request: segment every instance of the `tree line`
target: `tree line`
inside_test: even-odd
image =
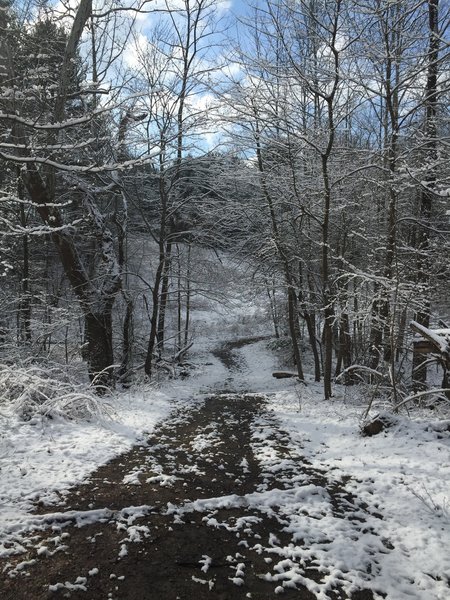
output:
[[[95,3],[81,0],[74,9],[48,3],[23,3],[0,0],[0,265],[3,284],[0,299],[0,341],[4,352],[47,356],[58,345],[67,363],[85,358],[91,380],[102,389],[124,380],[140,365],[149,378],[167,353],[179,362],[191,347],[191,298],[205,291],[199,273],[200,247],[242,256],[253,268],[253,283],[265,292],[276,338],[287,335],[299,378],[304,379],[304,355],[312,356],[315,379],[323,381],[325,399],[332,397],[334,380],[350,385],[362,378],[387,378],[395,394],[403,387],[424,388],[430,359],[416,352],[412,358],[408,322],[412,318],[423,327],[448,328],[449,232],[449,53],[448,30],[450,7],[445,1],[367,0],[267,0],[248,5],[240,17],[228,14],[217,0],[152,1]],[[78,339],[79,354],[74,351],[73,335]]]

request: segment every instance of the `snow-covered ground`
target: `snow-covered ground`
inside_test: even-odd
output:
[[[284,382],[270,380],[269,356],[263,350],[264,342],[243,349],[253,383],[257,381],[260,389],[279,390],[268,394],[270,407],[282,427],[291,436],[290,453],[305,456],[314,468],[325,470],[337,481],[350,477],[344,487],[380,517],[364,513],[365,524],[346,522],[333,517],[331,504],[314,489],[305,491],[307,498],[287,495],[281,512],[290,521],[290,531],[310,544],[317,542],[317,554],[304,550],[304,559],[314,559],[329,570],[328,583],[346,582],[348,591],[366,586],[384,593],[391,600],[447,600],[450,596],[450,427],[449,416],[428,410],[417,410],[394,417],[396,424],[377,436],[363,437],[359,429],[369,400],[361,396],[361,390],[337,386],[333,401],[324,401],[321,385],[309,380],[308,385],[292,384],[287,390]],[[260,459],[277,471],[281,467],[267,439],[271,434],[266,424],[259,433],[263,449]],[[280,560],[284,559],[281,579],[306,583],[293,572],[289,575],[289,561],[293,550],[286,547],[285,552],[277,550]],[[365,567],[376,562],[376,571],[364,576]],[[310,500],[317,510],[301,510]],[[321,550],[324,537],[332,541]],[[310,590],[322,597],[318,586]],[[380,546],[380,539],[385,540],[386,547]]]
[[[306,387],[292,380],[275,380],[271,372],[280,366],[264,340],[235,350],[242,359],[242,369],[229,371],[210,352],[216,344],[217,326],[213,340],[204,339],[195,359],[200,366],[198,373],[187,379],[120,393],[108,399],[110,416],[83,421],[40,418],[23,421],[6,402],[0,408],[0,555],[7,552],[5,544],[8,532],[17,531],[25,523],[32,504],[38,500],[48,503],[56,502],[66,489],[87,477],[96,467],[141,441],[157,422],[182,403],[193,402],[212,390],[242,390],[266,393],[273,416],[290,436],[289,449],[292,456],[306,456],[313,468],[325,471],[338,481],[344,481],[345,489],[369,507],[365,523],[336,519],[328,498],[316,487],[292,480],[290,492],[283,488],[275,499],[272,491],[260,490],[246,500],[267,510],[281,501],[281,511],[289,524],[289,531],[309,544],[298,547],[304,559],[316,561],[318,568],[325,569],[329,587],[338,582],[349,591],[366,586],[386,595],[389,600],[446,600],[449,596],[450,566],[450,442],[449,421],[430,411],[399,415],[394,426],[374,437],[361,437],[360,425],[367,403],[359,388],[346,389],[337,386],[334,400],[325,402],[320,384],[309,381]],[[278,459],[268,440],[273,427],[271,423],[256,423],[254,451],[263,468],[276,477]],[[271,551],[278,570],[277,581],[306,583],[291,565],[292,547],[274,546]],[[326,598],[326,587],[308,583],[318,598]],[[370,562],[377,567],[368,576],[364,570]]]
[[[107,399],[109,416],[99,416],[89,421],[70,420],[59,418],[36,417],[24,422],[14,409],[14,403],[2,404],[0,415],[0,556],[2,538],[5,532],[26,519],[26,514],[35,502],[40,501],[49,504],[61,501],[60,494],[85,478],[100,465],[128,449],[142,439],[146,432],[151,431],[157,421],[165,417],[173,405],[173,399],[165,393],[152,388],[131,394],[127,393]]]
[[[375,589],[385,593],[393,600],[421,599],[426,600],[443,600],[450,597],[449,585],[450,581],[450,487],[449,438],[448,423],[437,422],[434,417],[419,415],[412,419],[399,417],[396,425],[384,433],[369,438],[359,435],[357,417],[361,410],[341,400],[326,404],[313,389],[303,394],[299,411],[297,397],[281,391],[271,398],[271,407],[293,440],[293,447],[302,447],[302,452],[311,462],[313,467],[329,470],[336,478],[347,475],[351,477],[344,487],[368,506],[370,512],[381,515],[383,519],[365,514],[365,523],[356,528],[349,521],[345,527],[333,517],[330,506],[319,523],[295,513],[292,525],[298,532],[299,539],[304,538],[306,531],[310,541],[325,535],[335,541],[326,551],[326,562],[343,572],[364,572],[364,566],[374,562],[377,566],[368,577],[354,579],[354,583],[362,585],[367,579]],[[380,539],[386,540],[387,547],[380,546]],[[343,576],[343,580],[352,581],[352,577]],[[365,533],[357,537],[359,528]]]

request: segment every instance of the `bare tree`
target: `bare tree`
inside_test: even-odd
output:
[[[196,98],[205,88],[206,79],[214,70],[214,47],[210,40],[214,30],[215,0],[185,0],[175,8],[167,1],[162,10],[160,23],[156,26],[147,44],[138,49],[137,77],[141,88],[147,90],[149,96],[141,102],[148,115],[147,127],[148,139],[155,139],[159,149],[158,159],[154,164],[159,210],[157,232],[153,222],[147,222],[150,233],[158,245],[159,259],[152,287],[152,305],[150,319],[150,329],[145,362],[145,371],[148,376],[152,376],[152,365],[155,352],[160,355],[164,348],[165,338],[166,313],[170,294],[170,276],[174,249],[179,242],[179,249],[187,234],[183,232],[183,209],[190,201],[184,190],[187,186],[183,173],[183,163],[205,122],[203,110],[196,107]]]
[[[33,117],[23,112],[24,104],[14,100],[8,103],[0,118],[11,131],[11,140],[1,146],[0,155],[3,160],[21,165],[21,175],[27,194],[44,224],[43,231],[51,237],[58,251],[63,268],[82,309],[85,323],[86,352],[91,380],[100,386],[112,383],[113,376],[112,309],[122,284],[121,271],[112,234],[98,204],[98,198],[108,190],[103,186],[99,189],[94,182],[98,174],[114,173],[120,163],[109,162],[110,156],[103,155],[108,165],[91,164],[88,157],[89,150],[94,142],[88,138],[95,120],[105,118],[112,109],[111,104],[94,105],[73,116],[67,112],[68,102],[77,97],[81,105],[84,97],[104,93],[96,85],[82,89],[74,88],[75,66],[79,56],[78,52],[83,32],[93,17],[91,0],[81,0],[68,33],[59,70],[58,88],[44,114]],[[89,273],[84,252],[77,245],[74,222],[67,219],[68,215],[60,198],[60,186],[62,182],[72,190],[72,203],[81,205],[95,237],[94,273]],[[10,79],[16,82],[18,75],[8,45],[2,44],[3,63],[7,65]],[[38,146],[31,141],[37,137],[41,140]],[[115,49],[109,57],[110,64],[115,56]],[[87,150],[85,156],[79,153]]]
[[[429,45],[426,59],[427,65],[424,98],[425,115],[423,128],[424,132],[423,159],[428,168],[420,190],[420,214],[421,226],[418,231],[416,243],[418,250],[417,281],[420,292],[423,296],[422,305],[415,315],[415,320],[420,325],[426,328],[430,327],[430,269],[430,230],[435,187],[436,183],[436,163],[438,146],[437,139],[437,113],[439,94],[438,85],[440,40],[439,27],[439,0],[430,0],[428,4],[429,28]],[[415,353],[413,363],[413,380],[425,384],[427,374],[426,361],[419,355]]]

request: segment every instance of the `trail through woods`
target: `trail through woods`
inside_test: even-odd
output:
[[[30,534],[21,541],[23,551],[2,560],[0,585],[2,600],[37,600],[53,598],[136,600],[184,600],[208,598],[235,599],[241,598],[268,599],[279,597],[301,600],[365,600],[389,597],[376,584],[383,584],[391,562],[399,591],[404,587],[398,554],[392,560],[394,545],[385,533],[383,512],[378,503],[364,500],[351,491],[351,476],[313,464],[269,408],[266,395],[245,388],[251,382],[243,354],[237,350],[252,341],[243,339],[218,346],[212,353],[227,368],[228,377],[212,386],[210,390],[180,407],[155,429],[147,441],[99,468],[88,480],[67,493],[63,506],[37,506],[30,522]],[[416,598],[427,598],[420,591]]]

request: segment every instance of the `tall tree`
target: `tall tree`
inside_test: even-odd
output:
[[[113,379],[112,309],[121,284],[121,270],[116,255],[114,239],[98,204],[98,195],[106,191],[95,187],[96,173],[114,173],[118,166],[105,157],[109,165],[92,164],[89,159],[91,124],[102,115],[106,115],[112,108],[106,104],[98,109],[83,105],[83,97],[103,92],[97,89],[77,88],[74,80],[83,32],[93,16],[91,0],[81,0],[66,38],[58,69],[58,85],[46,95],[47,105],[39,115],[30,115],[26,103],[10,103],[0,116],[0,120],[11,130],[10,144],[0,150],[1,159],[21,165],[21,175],[27,194],[44,224],[43,230],[51,237],[57,249],[63,268],[82,309],[85,323],[86,351],[91,379],[100,386],[111,383]],[[82,209],[77,218],[86,215],[96,240],[96,255],[91,265],[95,272],[89,272],[86,255],[77,244],[74,225],[71,221],[60,191],[62,182],[71,189],[71,204]],[[20,72],[16,72],[17,65],[10,58],[10,48],[4,43],[2,57],[8,68],[9,77],[16,82],[17,97],[21,97]],[[74,102],[83,107],[76,115],[69,109]],[[38,145],[32,142],[36,138],[40,140]]]
[[[419,211],[420,223],[416,241],[418,252],[417,281],[419,294],[422,296],[421,305],[415,316],[415,320],[423,327],[430,328],[430,273],[431,269],[430,258],[430,230],[437,175],[436,170],[436,165],[438,145],[437,138],[437,114],[439,94],[438,84],[440,39],[439,24],[439,0],[428,0],[428,9],[429,39],[428,51],[426,57],[426,82],[424,92],[424,105],[423,144],[423,160],[427,168],[420,190],[420,206]],[[418,354],[414,354],[413,367],[413,380],[422,384],[426,382],[427,371],[426,360]]]
[[[175,243],[184,239],[180,229],[184,208],[189,203],[184,190],[186,182],[183,176],[183,161],[204,124],[204,112],[196,106],[196,97],[206,90],[205,82],[214,70],[214,47],[210,40],[214,30],[214,18],[215,0],[184,0],[174,8],[168,0],[164,5],[162,19],[155,28],[149,43],[138,49],[139,55],[138,77],[142,88],[148,90],[148,97],[143,104],[148,114],[147,131],[150,139],[156,139],[159,149],[155,175],[158,181],[159,226],[155,239],[158,245],[159,258],[152,289],[152,303],[150,329],[145,362],[145,371],[148,376],[152,376],[152,367],[155,353],[160,354],[164,347],[166,314],[169,296],[170,271]]]

